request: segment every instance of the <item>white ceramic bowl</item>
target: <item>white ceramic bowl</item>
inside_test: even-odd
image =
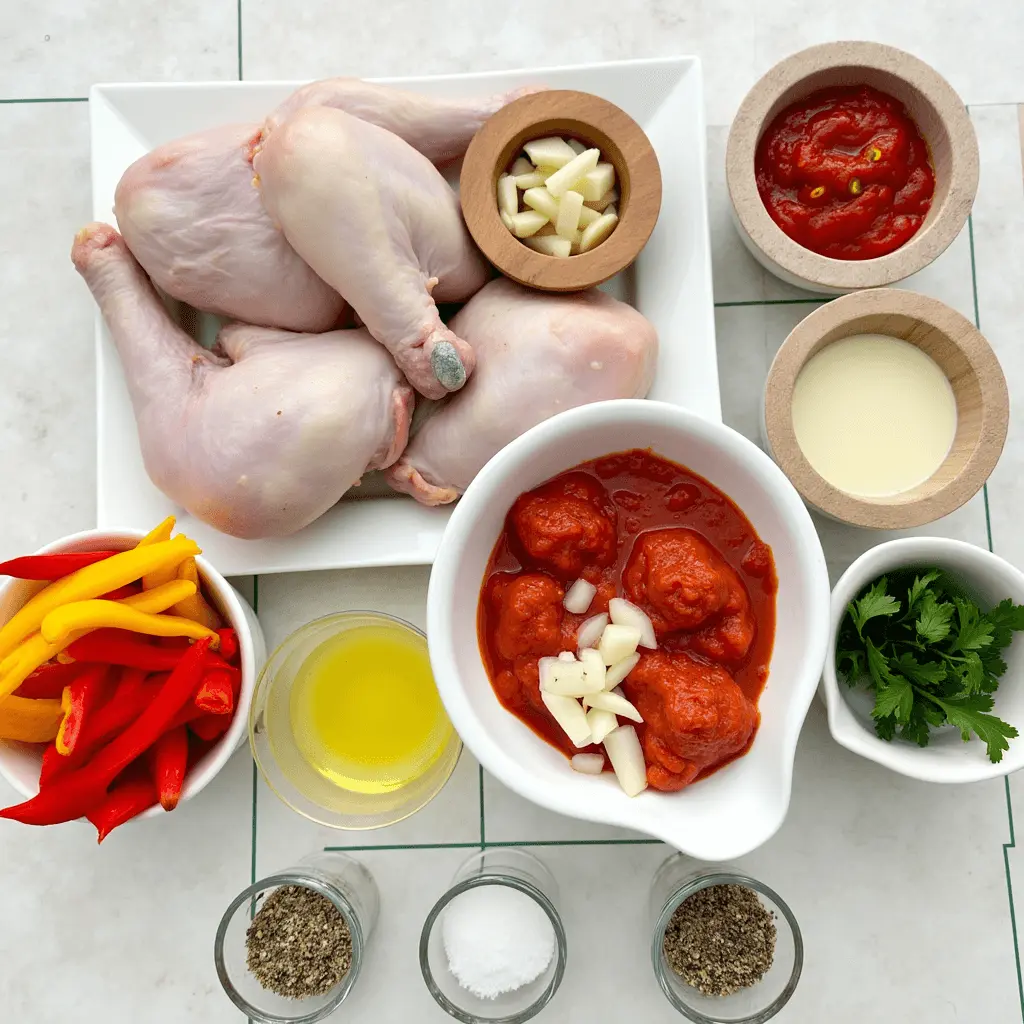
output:
[[[216,775],[246,738],[248,714],[257,675],[266,658],[265,640],[257,617],[245,599],[203,557],[196,557],[196,563],[206,594],[225,620],[238,634],[242,674],[241,696],[229,729],[187,774],[181,799],[187,800],[201,792]],[[42,746],[0,740],[0,773],[25,799],[37,795]],[[133,547],[144,535],[143,530],[91,530],[72,535],[40,548],[39,554],[101,550],[124,550]],[[26,581],[12,580],[0,588],[0,624],[5,623],[43,585]],[[165,813],[158,805],[141,814],[142,818],[155,817]]]
[[[875,733],[870,715],[874,695],[862,688],[852,688],[837,678],[834,654],[839,628],[849,602],[866,586],[885,573],[903,567],[944,568],[959,580],[984,609],[1008,597],[1018,604],[1024,603],[1024,573],[989,551],[961,541],[938,537],[914,537],[889,541],[870,549],[853,562],[837,583],[832,594],[828,652],[821,682],[832,736],[842,747],[909,777],[932,783],[968,783],[1006,775],[1024,766],[1024,643],[1018,636],[1002,656],[1009,666],[994,696],[993,714],[1019,729],[1021,736],[1011,740],[999,764],[990,762],[984,744],[975,738],[963,743],[959,731],[949,726],[932,730],[929,746],[923,748],[898,738],[882,741]]]
[[[827,642],[829,585],[823,552],[810,518],[798,494],[772,460],[746,438],[720,423],[707,421],[679,407],[651,401],[621,400],[572,409],[534,427],[497,454],[476,477],[454,510],[435,561],[428,592],[427,633],[434,673],[444,704],[464,742],[488,771],[523,797],[564,815],[636,829],[661,839],[701,860],[722,860],[740,856],[767,840],[781,825],[789,803],[794,756],[798,735],[820,676]],[[647,447],[707,478],[734,501],[773,550],[779,580],[777,627],[769,679],[760,700],[761,726],[749,753],[706,779],[674,795],[648,791],[631,800],[609,773],[598,779],[573,773],[565,757],[540,739],[497,701],[482,663],[477,640],[477,606],[487,561],[512,503],[522,493],[585,460],[626,449]]]

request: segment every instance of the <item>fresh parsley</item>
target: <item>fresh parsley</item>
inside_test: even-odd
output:
[[[836,652],[837,670],[849,685],[863,684],[876,695],[872,715],[878,737],[889,741],[898,735],[923,747],[929,744],[930,730],[947,724],[958,729],[966,742],[974,734],[985,743],[990,761],[999,763],[1010,739],[1018,736],[1017,729],[991,714],[995,689],[1008,667],[1000,654],[1011,644],[1015,632],[1024,631],[1024,607],[1006,599],[985,613],[953,578],[939,570],[900,570],[876,580],[849,604],[840,629]]]

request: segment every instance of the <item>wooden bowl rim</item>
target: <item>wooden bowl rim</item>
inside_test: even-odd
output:
[[[857,291],[828,302],[805,317],[786,338],[769,369],[764,392],[765,432],[770,454],[806,501],[833,518],[857,526],[880,529],[901,529],[924,525],[955,511],[982,488],[998,461],[1007,437],[1009,418],[1009,397],[1004,374],[992,347],[978,329],[959,312],[936,299],[903,289],[873,289]],[[978,440],[960,472],[934,493],[909,499],[901,495],[876,499],[861,498],[835,488],[812,468],[798,444],[792,421],[792,396],[796,379],[821,337],[862,317],[875,314],[908,316],[936,330],[963,355],[977,379],[981,394],[982,421]]]
[[[485,257],[505,276],[534,289],[556,291],[583,290],[597,285],[628,267],[645,247],[660,214],[662,187],[660,168],[656,152],[641,126],[617,105],[595,94],[574,90],[545,90],[525,95],[499,109],[483,125],[468,146],[460,176],[460,198],[468,230]],[[564,260],[533,251],[510,233],[499,217],[495,192],[497,177],[505,169],[496,165],[509,140],[537,124],[556,119],[578,120],[608,137],[619,150],[631,185],[642,178],[654,197],[649,202],[629,202],[619,208],[619,221],[610,237],[590,251]],[[557,103],[557,115],[548,109]]]
[[[747,93],[732,123],[727,143],[726,178],[734,213],[753,245],[787,273],[813,286],[844,291],[892,284],[926,267],[951,244],[965,224],[977,193],[980,163],[977,139],[965,105],[950,84],[934,68],[910,53],[888,45],[865,41],[846,41],[816,45],[789,56],[770,69]],[[754,167],[756,147],[766,126],[767,115],[786,92],[825,70],[861,67],[895,76],[932,108],[945,129],[950,145],[950,175],[948,191],[934,218],[899,249],[884,256],[862,261],[837,260],[810,251],[786,235],[767,212],[757,190]]]

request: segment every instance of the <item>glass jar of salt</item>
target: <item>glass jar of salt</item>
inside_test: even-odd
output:
[[[420,941],[420,966],[426,984],[434,1000],[450,1015],[465,1024],[518,1024],[535,1016],[552,999],[563,978],[566,954],[565,934],[557,908],[558,890],[552,874],[537,857],[521,849],[495,847],[471,855],[456,872],[451,886],[432,908],[424,924]]]

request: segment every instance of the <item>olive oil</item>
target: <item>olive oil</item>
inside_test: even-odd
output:
[[[300,755],[319,774],[338,787],[358,793],[377,794],[395,791],[420,777],[440,758],[453,732],[434,683],[425,639],[399,624],[379,622],[337,633],[312,651],[298,669],[291,690],[289,706],[291,730]]]

